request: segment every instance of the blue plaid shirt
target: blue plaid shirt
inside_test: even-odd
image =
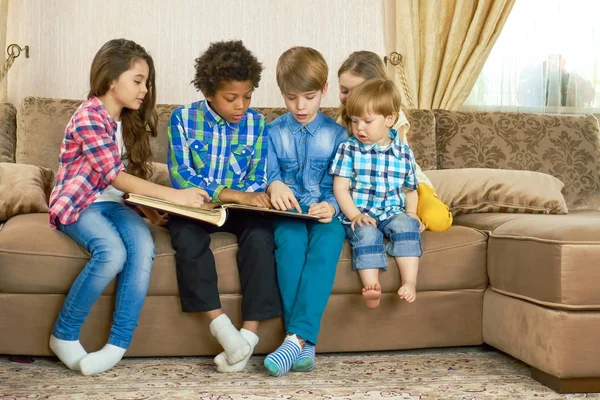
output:
[[[333,205],[336,210],[336,216],[339,212],[339,207],[333,193],[333,178],[328,171],[331,160],[340,143],[348,137],[347,130],[332,119],[319,111],[314,120],[305,126],[300,123],[288,112],[268,124],[269,147],[268,158],[268,183],[278,180],[283,182],[292,190],[300,205],[307,206],[320,202],[325,201]]]
[[[227,188],[247,192],[259,192],[265,190],[267,181],[266,166],[268,147],[264,116],[255,110],[249,109],[238,124],[229,123],[210,108],[206,100],[184,106],[180,106],[172,112],[168,129],[169,144],[167,160],[172,186],[176,188],[184,188],[197,187],[205,189],[214,201],[218,201],[218,196],[222,189]]]
[[[396,130],[390,129],[390,136],[392,143],[388,146],[382,148],[376,144],[364,145],[354,137],[350,137],[340,145],[331,165],[330,172],[334,175],[350,179],[350,192],[355,204],[361,213],[367,215],[381,222],[399,213],[405,212],[405,195],[403,189],[416,190],[418,185],[414,155],[409,146],[402,142]],[[351,223],[345,216],[341,219],[343,223]]]

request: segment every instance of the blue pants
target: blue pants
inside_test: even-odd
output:
[[[345,225],[346,235],[353,249],[353,257],[352,264],[354,270],[365,269],[376,269],[387,270],[388,260],[387,262],[386,252],[393,257],[409,257],[413,256],[420,257],[422,254],[419,227],[418,221],[404,213],[400,213],[393,216],[384,221],[379,223],[377,227],[371,225],[355,226],[355,230],[352,231],[349,224]],[[383,243],[384,236],[389,237],[389,241],[385,247]]]
[[[113,320],[108,343],[125,349],[129,347],[148,288],[155,252],[154,242],[146,223],[137,213],[124,205],[114,202],[93,203],[81,213],[77,221],[68,225],[58,224],[58,229],[66,234],[89,252],[91,257],[72,285],[53,329],[53,336],[63,340],[77,340],[82,325],[92,306],[112,280],[118,277]]]
[[[329,298],[334,281],[337,265],[344,240],[344,231],[340,221],[334,218],[330,223],[323,224],[318,222],[299,219],[286,218],[277,220],[274,225],[275,255],[278,277],[278,281],[282,299],[286,332],[295,334],[316,345],[320,327],[321,319]]]

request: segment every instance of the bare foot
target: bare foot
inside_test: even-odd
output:
[[[375,308],[379,306],[381,295],[381,287],[378,281],[376,284],[370,285],[365,286],[362,290],[362,295],[368,308]]]
[[[400,298],[410,303],[414,302],[416,298],[416,288],[414,284],[405,284],[400,287],[400,288],[397,293]]]

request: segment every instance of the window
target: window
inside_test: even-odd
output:
[[[464,104],[463,109],[515,111],[557,113],[600,113],[600,0],[517,0],[509,17],[470,95]]]

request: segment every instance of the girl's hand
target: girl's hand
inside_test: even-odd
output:
[[[271,208],[271,202],[269,198],[269,195],[264,192],[241,192],[238,196],[238,203],[241,204],[248,205],[256,207],[265,208]]]
[[[407,215],[417,220],[419,224],[419,232],[423,232],[425,230],[425,226],[420,219],[416,213],[412,212],[407,212]]]
[[[371,225],[377,227],[377,223],[375,219],[367,215],[363,214],[357,214],[351,221],[351,227],[352,231],[354,231],[357,224],[360,228],[364,225]]]
[[[201,207],[204,203],[210,201],[210,197],[207,192],[203,189],[199,188],[190,188],[177,190],[176,189],[174,197],[173,202],[187,206],[197,207]]]
[[[318,216],[321,218],[318,220],[320,223],[326,223],[331,222],[334,215],[336,211],[333,205],[324,201],[319,203],[311,204],[308,211],[308,214]]]
[[[278,210],[290,210],[295,208],[299,212],[297,213],[302,213],[301,208],[291,189],[287,185],[280,181],[275,181],[269,186],[270,200],[274,208]]]
[[[156,212],[156,216],[149,217],[150,222],[155,225],[160,226],[166,226],[168,222],[168,213],[161,214],[157,213]]]

